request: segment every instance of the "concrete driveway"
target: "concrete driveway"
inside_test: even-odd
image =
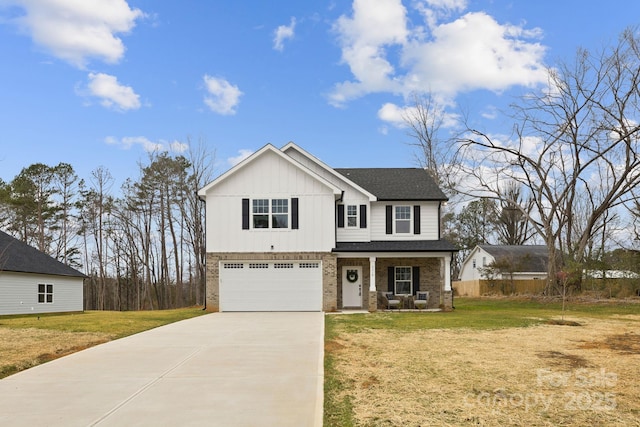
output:
[[[323,378],[323,349],[324,313],[215,313],[179,322],[91,348],[8,377],[0,381],[0,426],[318,426],[322,426]]]

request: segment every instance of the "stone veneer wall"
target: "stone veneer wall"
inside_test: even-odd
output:
[[[323,311],[336,311],[338,306],[337,303],[337,284],[336,279],[338,275],[337,268],[337,260],[335,255],[330,253],[318,253],[314,252],[304,253],[262,253],[207,253],[206,264],[206,307],[207,311],[215,312],[219,311],[219,262],[231,260],[253,260],[258,261],[267,260],[271,261],[282,260],[300,260],[307,261],[321,260],[323,271]]]
[[[444,284],[443,272],[441,270],[442,258],[379,258],[376,262],[376,272],[377,290],[379,293],[388,291],[388,267],[395,266],[420,266],[420,280],[419,291],[429,291],[429,299],[427,308],[446,308],[444,298],[442,291]],[[377,308],[382,309],[386,308],[380,299]]]
[[[376,263],[376,293],[368,292],[370,282],[369,271],[370,267],[368,258],[343,258],[337,260],[337,307],[342,308],[342,268],[350,266],[361,266],[363,270],[363,297],[362,308],[371,311],[386,308],[379,294],[388,290],[388,267],[395,266],[420,266],[420,291],[429,291],[430,295],[427,308],[441,308],[448,310],[452,308],[452,296],[450,292],[442,292],[444,281],[442,262],[442,258],[377,258]]]

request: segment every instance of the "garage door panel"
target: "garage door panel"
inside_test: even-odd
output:
[[[261,262],[238,261],[231,263],[223,261],[220,265],[220,311],[320,311],[322,307],[322,270],[320,261],[299,261]]]

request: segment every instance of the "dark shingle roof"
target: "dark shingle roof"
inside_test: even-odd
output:
[[[338,242],[333,252],[446,252],[459,251],[456,247],[446,240],[410,240],[408,241],[382,241],[360,242]]]
[[[435,182],[424,169],[416,168],[336,168],[335,171],[339,173],[374,195],[380,200],[431,200],[444,201],[448,199]]]
[[[5,233],[0,230],[0,271],[4,271],[45,274],[51,275],[81,277],[85,277],[84,274],[64,264],[44,253]]]
[[[505,258],[511,260],[518,260],[518,271],[529,272],[547,272],[548,262],[548,251],[547,246],[543,245],[480,245],[478,246],[493,256],[497,260]]]

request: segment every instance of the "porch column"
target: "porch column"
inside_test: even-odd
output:
[[[451,284],[451,255],[443,257],[444,265],[444,290],[442,298],[443,309],[446,311],[449,311],[453,309],[453,294]]]
[[[450,255],[444,257],[444,291],[450,291],[452,290],[451,285],[451,256]]]
[[[370,292],[376,292],[376,274],[375,276],[376,268],[376,257],[371,257],[369,258],[370,268],[370,286],[369,288]]]
[[[377,301],[376,278],[376,257],[370,257],[369,260],[370,268],[370,272],[369,276],[370,280],[369,293],[369,302],[368,306],[371,313],[377,311]]]

